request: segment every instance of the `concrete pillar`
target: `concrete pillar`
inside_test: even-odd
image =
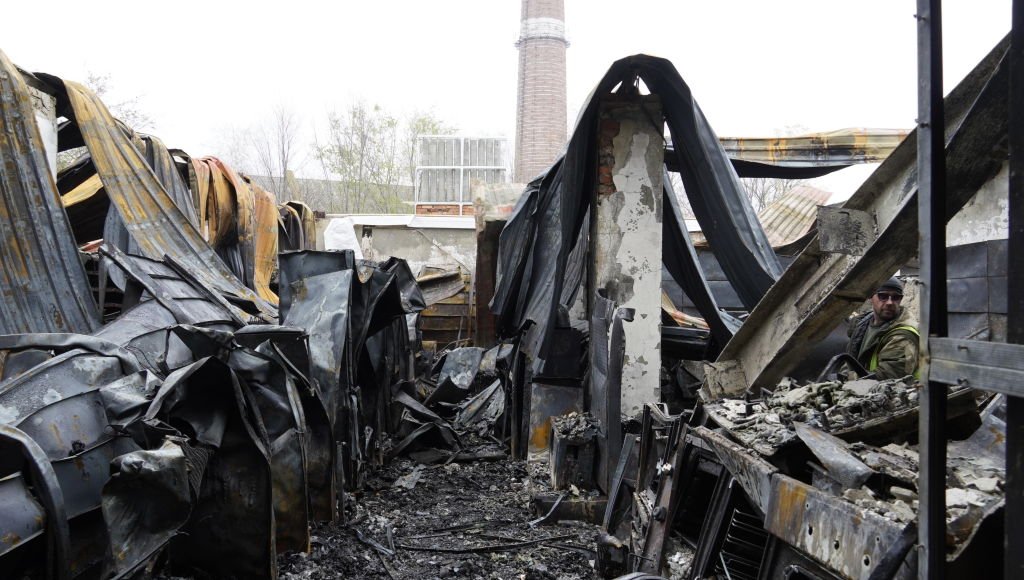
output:
[[[591,257],[589,286],[591,295],[599,291],[618,306],[636,309],[634,321],[625,323],[625,350],[621,398],[623,415],[632,416],[639,414],[645,403],[660,401],[661,331],[661,278],[663,222],[662,178],[664,153],[663,125],[660,101],[654,96],[611,97],[602,101],[599,118],[598,159],[598,181],[595,209],[591,218]]]

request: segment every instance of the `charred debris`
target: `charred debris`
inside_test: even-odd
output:
[[[820,207],[809,232],[784,248],[774,247],[738,184],[739,175],[809,177],[847,166],[851,156],[773,165],[730,160],[671,62],[638,55],[614,63],[588,100],[562,158],[528,185],[496,241],[495,259],[491,301],[497,343],[422,351],[416,315],[463,289],[461,273],[413,272],[401,257],[358,261],[350,251],[316,252],[314,213],[300,202],[283,203],[215,157],[195,158],[122,126],[88,90],[74,82],[18,70],[0,53],[1,235],[0,300],[0,569],[5,577],[122,578],[167,574],[207,577],[351,577],[904,578],[928,575],[927,551],[951,574],[1001,574],[1011,501],[1007,457],[1021,357],[1007,339],[1006,279],[1016,276],[1007,243],[987,242],[950,250],[949,278],[985,281],[989,299],[982,312],[950,305],[949,316],[970,314],[970,324],[931,345],[931,391],[912,377],[884,380],[842,372],[827,359],[842,346],[841,322],[896,270],[913,271],[918,235],[917,131],[911,133],[843,208]],[[945,100],[949,218],[1008,164],[1009,57],[1004,41]],[[59,118],[58,149],[86,148],[76,161],[53,178],[32,105],[48,94]],[[695,246],[666,170],[678,172],[707,243]],[[961,276],[954,253],[973,271]],[[926,539],[940,525],[941,546]]]

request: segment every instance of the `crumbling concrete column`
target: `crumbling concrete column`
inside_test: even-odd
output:
[[[598,159],[598,180],[595,209],[591,218],[591,239],[590,296],[600,293],[620,307],[635,308],[634,320],[625,324],[625,351],[621,395],[622,413],[628,416],[638,415],[646,403],[660,400],[662,246],[663,226],[662,179],[664,152],[663,123],[660,101],[654,96],[611,97],[602,101],[599,118]]]

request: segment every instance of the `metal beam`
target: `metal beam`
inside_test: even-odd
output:
[[[918,137],[917,146],[918,186],[917,202],[920,233],[919,250],[921,269],[920,303],[921,307],[919,329],[921,336],[928,337],[922,346],[922,382],[924,387],[920,397],[921,408],[919,422],[920,508],[918,514],[919,578],[938,579],[945,577],[945,507],[946,447],[945,424],[948,389],[944,384],[930,380],[929,345],[932,338],[947,336],[945,213],[946,199],[946,160],[944,148],[944,122],[942,92],[942,41],[941,0],[918,0]]]
[[[929,343],[929,381],[950,385],[961,385],[1003,393],[1012,396],[1024,396],[1024,344],[1014,344],[950,338],[930,338]],[[1007,332],[1017,331],[1013,329]]]
[[[1024,344],[1024,0],[1014,0],[1012,8],[1012,23],[1010,57],[1009,123],[1010,127],[1009,150],[1008,267],[1007,290],[1008,312],[1007,339],[1009,343]],[[1006,418],[1006,505],[1004,551],[1004,578],[1024,578],[1024,550],[1019,549],[1024,543],[1024,399],[1012,396],[1007,399]]]
[[[879,284],[914,257],[918,242],[916,145],[919,133],[913,132],[856,192],[844,207],[874,215],[877,235],[860,256],[822,252],[819,237],[814,238],[763,298],[718,358],[719,362],[734,360],[739,370],[704,392],[710,399],[741,393],[748,387],[772,386],[806,358],[806,354],[866,299]],[[947,178],[948,188],[944,219],[954,215],[1002,166],[1006,155],[1008,71],[1002,66],[1006,42],[999,44],[950,94],[945,101]],[[708,384],[715,384],[711,367]]]

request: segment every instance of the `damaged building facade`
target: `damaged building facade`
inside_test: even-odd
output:
[[[460,197],[452,218],[331,216],[317,225],[313,207],[284,201],[215,157],[195,157],[127,128],[84,86],[49,75],[20,71],[0,53],[0,153],[0,576],[43,578],[215,577],[274,578],[345,544],[361,546],[384,577],[418,577],[442,566],[423,553],[452,557],[437,576],[487,577],[520,571],[495,555],[533,549],[573,553],[591,575],[606,578],[856,578],[1021,577],[1020,541],[1022,338],[1024,297],[1019,252],[1024,214],[1020,117],[1024,25],[1016,27],[945,99],[941,99],[941,52],[928,2],[921,2],[921,124],[909,134],[819,134],[797,137],[766,155],[755,140],[718,139],[673,63],[641,54],[615,62],[591,94],[559,159],[527,185],[510,214],[494,215]],[[924,362],[921,375],[885,380],[839,367],[845,320],[896,271],[914,294]],[[885,161],[845,204],[817,207],[808,225],[782,236],[752,209],[739,180],[745,176],[808,178],[881,157]],[[533,507],[529,520],[460,514],[399,536],[397,520],[431,519],[428,506],[402,503],[430,478],[459,477],[482,492],[500,487],[477,482],[459,465],[497,465],[509,493]],[[451,245],[414,243],[423,219],[451,219]],[[365,508],[385,495],[397,505],[388,519]],[[79,148],[79,158],[57,173],[55,153]],[[682,216],[685,197],[701,228],[699,240]],[[533,564],[524,577],[556,577]],[[409,469],[381,483],[397,464]],[[804,210],[824,202],[810,196]]]

